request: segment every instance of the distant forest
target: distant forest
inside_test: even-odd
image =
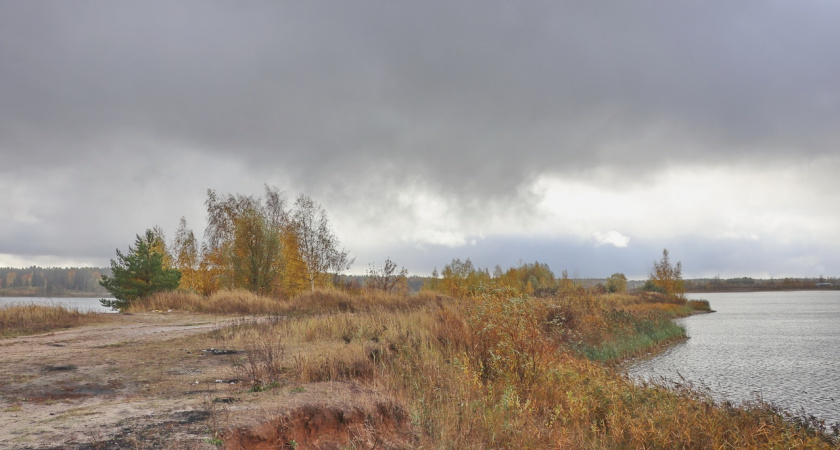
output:
[[[59,268],[44,268],[33,266],[29,268],[0,268],[0,296],[88,296],[109,295],[99,283],[102,275],[111,275],[110,268],[83,267]],[[840,278],[825,277],[813,278],[796,278],[758,279],[746,277],[728,279],[714,278],[683,280],[687,292],[771,291],[781,290],[840,289]],[[407,279],[408,292],[416,292],[421,290],[432,277],[410,276]],[[366,275],[342,275],[337,285],[354,285],[360,288],[365,285]],[[575,283],[588,288],[596,288],[606,283],[606,279],[574,279]],[[632,290],[642,288],[644,280],[628,280],[628,288]]]
[[[25,269],[17,268],[0,268],[0,296],[68,296],[77,295],[81,296],[108,295],[107,291],[98,283],[103,275],[110,275],[110,268],[83,267],[59,268],[42,268],[34,266]]]
[[[686,292],[721,292],[746,291],[802,290],[825,289],[840,289],[840,278],[821,277],[817,278],[802,278],[756,279],[748,277],[724,279],[717,278],[705,279],[690,279],[684,281]]]

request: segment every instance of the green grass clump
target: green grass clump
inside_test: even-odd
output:
[[[634,323],[634,332],[630,334],[615,336],[597,346],[584,346],[579,350],[589,359],[601,362],[614,362],[646,352],[652,349],[686,337],[684,328],[667,319],[652,320],[644,319]]]
[[[708,300],[688,300],[687,304],[691,309],[695,311],[708,312],[713,312],[710,307],[710,304]]]

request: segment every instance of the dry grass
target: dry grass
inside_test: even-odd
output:
[[[94,323],[106,321],[106,314],[96,313],[84,313],[74,309],[56,305],[37,305],[20,303],[0,306],[0,336],[14,336],[35,334]]]
[[[420,448],[832,448],[839,440],[816,425],[794,420],[774,408],[760,403],[738,406],[716,404],[710,397],[687,386],[636,385],[608,365],[583,357],[573,339],[610,344],[629,335],[643,335],[638,329],[666,322],[669,316],[682,313],[680,305],[669,300],[628,296],[599,296],[583,291],[568,292],[561,298],[535,300],[502,290],[463,300],[432,296],[419,298],[367,298],[321,293],[299,298],[293,302],[326,301],[328,311],[356,311],[242,322],[239,326],[216,331],[216,340],[246,349],[251,356],[241,358],[239,367],[248,366],[250,360],[278,361],[260,348],[283,348],[283,359],[275,366],[276,383],[342,380],[355,380],[400,401],[408,412]],[[265,383],[259,376],[253,376],[252,383]],[[315,305],[308,310],[324,310]]]
[[[168,292],[158,293],[140,302],[134,302],[125,312],[162,311],[172,310],[212,314],[247,315],[272,314],[280,314],[286,312],[286,305],[282,301],[260,296],[244,290],[228,290],[218,292],[208,297],[188,292]]]
[[[207,296],[189,292],[169,292],[157,293],[149,298],[131,305],[125,312],[164,311],[171,310],[211,314],[244,315],[292,315],[296,316],[379,310],[402,311],[412,310],[431,302],[440,302],[444,298],[436,293],[424,292],[414,296],[395,295],[378,292],[366,293],[362,295],[352,295],[338,290],[317,289],[319,290],[304,292],[290,299],[272,298],[257,295],[245,290],[223,290]]]

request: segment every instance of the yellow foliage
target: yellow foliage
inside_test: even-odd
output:
[[[298,240],[295,232],[292,227],[287,227],[283,231],[282,235],[283,249],[283,254],[286,266],[283,281],[284,285],[283,289],[284,293],[287,297],[292,297],[308,289],[309,289],[308,274],[307,269],[299,250]]]

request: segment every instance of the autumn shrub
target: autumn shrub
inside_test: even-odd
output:
[[[0,336],[13,336],[34,334],[99,322],[106,320],[106,314],[89,312],[85,313],[75,309],[57,305],[40,305],[20,303],[21,304],[11,304],[0,307]]]
[[[468,339],[470,361],[473,368],[484,382],[501,379],[506,383],[528,389],[538,380],[546,365],[553,361],[552,356],[556,351],[544,330],[546,313],[545,306],[538,300],[524,296],[518,296],[512,288],[491,290],[475,300],[467,310],[466,322],[469,329]],[[559,322],[552,325],[560,326]]]

